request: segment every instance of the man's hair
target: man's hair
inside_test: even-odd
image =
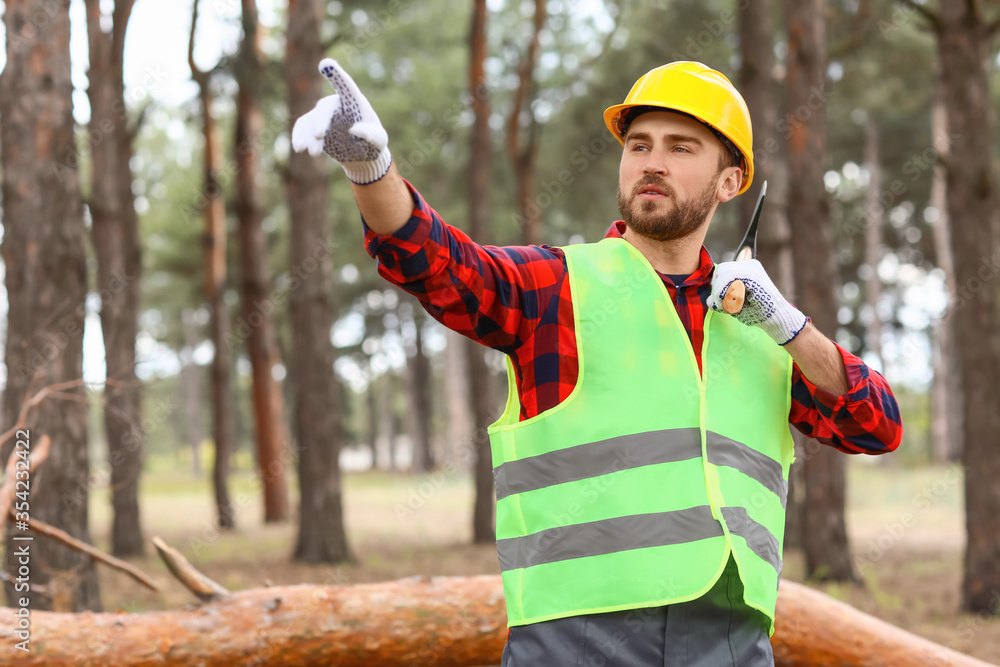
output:
[[[667,111],[692,118],[706,127],[717,137],[726,149],[720,154],[718,171],[728,167],[742,167],[743,157],[741,152],[731,140],[714,127],[690,114],[672,109],[648,105],[639,105],[628,109],[624,112],[620,123],[622,128],[621,136],[625,136],[630,125],[641,114],[653,111]]]

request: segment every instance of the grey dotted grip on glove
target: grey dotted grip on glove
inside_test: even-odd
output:
[[[307,150],[314,157],[324,151],[341,165],[352,182],[363,186],[379,180],[387,173],[391,163],[391,155],[387,147],[388,137],[377,115],[354,81],[336,61],[328,58],[320,61],[319,70],[337,92],[320,100],[314,109],[297,119],[292,131],[292,146],[297,151]]]
[[[808,319],[782,296],[767,274],[760,262],[756,260],[725,262],[716,265],[712,281],[712,289],[706,305],[714,310],[721,311],[724,297],[730,285],[737,280],[742,281],[747,289],[744,304],[740,312],[734,315],[740,322],[748,326],[755,326],[763,330],[779,345],[784,345],[791,341],[806,325]]]

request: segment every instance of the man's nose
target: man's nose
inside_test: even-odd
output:
[[[650,151],[650,152],[643,166],[644,173],[649,174],[654,174],[665,175],[667,172],[667,165],[663,155],[658,151]]]

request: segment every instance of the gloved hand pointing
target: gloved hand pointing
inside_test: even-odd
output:
[[[716,265],[712,281],[711,292],[706,304],[714,310],[721,311],[724,296],[729,286],[736,280],[741,280],[746,288],[745,301],[741,311],[734,316],[745,325],[761,327],[778,345],[784,345],[789,342],[804,328],[807,321],[806,317],[784,298],[768,276],[760,262],[756,260],[724,262]]]
[[[307,150],[315,157],[323,150],[341,165],[352,182],[363,186],[379,180],[386,174],[391,163],[391,155],[387,147],[388,137],[378,117],[353,80],[336,61],[326,58],[320,62],[319,69],[337,93],[319,100],[314,109],[299,118],[292,129],[292,146],[297,151]]]

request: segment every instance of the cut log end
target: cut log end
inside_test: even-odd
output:
[[[744,283],[740,279],[730,284],[723,299],[723,310],[730,315],[736,315],[741,311],[745,301],[745,295],[746,291]]]

